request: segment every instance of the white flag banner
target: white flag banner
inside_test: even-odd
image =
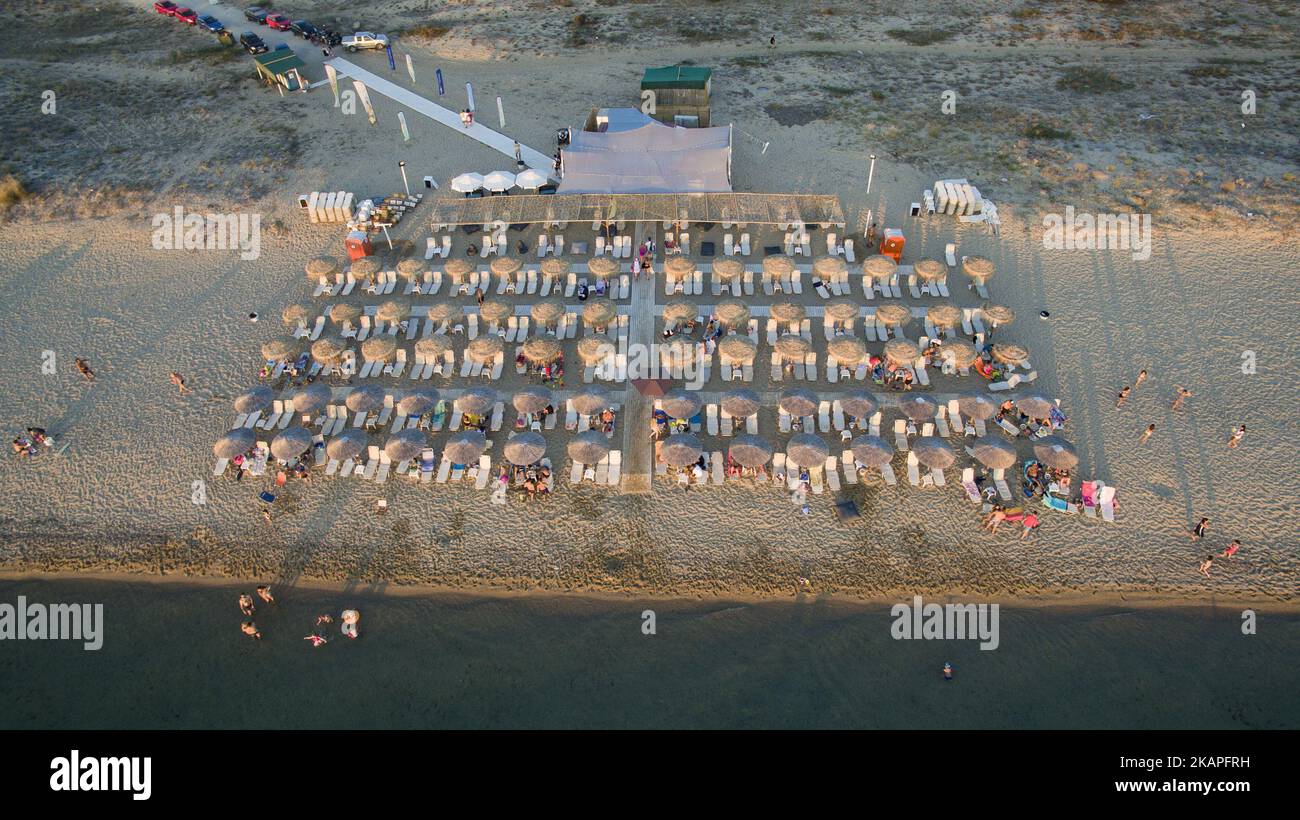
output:
[[[412,83],[416,82],[412,58],[408,53],[405,56],[406,67]]]
[[[366,86],[360,80],[354,80],[353,82],[358,97],[361,101],[367,113],[369,121],[373,126],[377,123],[377,118],[367,92]]]
[[[410,136],[406,120],[403,112],[398,112],[398,117],[404,141],[409,142],[410,140]]]
[[[334,97],[334,107],[340,107],[340,101],[337,74],[336,70],[332,65],[326,64],[325,68],[327,75]]]
[[[467,82],[466,87],[468,104],[468,108],[471,112],[476,110],[473,92],[471,84]]]
[[[496,106],[498,111],[500,127],[504,129],[505,125],[505,120],[503,108],[502,98],[498,95],[496,98]]]

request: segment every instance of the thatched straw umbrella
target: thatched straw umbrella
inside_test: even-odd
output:
[[[333,279],[340,271],[338,260],[332,257],[325,256],[315,258],[306,263],[305,269],[307,277],[314,285],[322,277]]]
[[[594,415],[610,407],[611,401],[609,394],[603,387],[592,385],[586,385],[573,394],[570,400],[575,410],[580,413],[588,415]]]
[[[234,406],[237,413],[252,413],[262,411],[271,405],[274,399],[274,393],[269,387],[262,385],[257,385],[246,390],[235,398]]]
[[[962,264],[963,272],[970,277],[978,282],[983,283],[994,274],[994,266],[990,259],[979,256],[970,256],[963,259]]]
[[[775,302],[771,307],[769,313],[770,317],[781,323],[801,322],[806,316],[806,309],[801,303],[790,301]]]
[[[826,304],[824,315],[835,322],[850,322],[857,319],[860,314],[860,307],[856,302],[846,299],[838,299]]]
[[[830,280],[838,276],[846,271],[846,266],[844,261],[838,257],[825,256],[815,259],[812,267],[813,275],[823,280]]]
[[[424,275],[429,270],[427,264],[422,260],[411,258],[406,258],[398,262],[396,266],[396,272],[401,276],[412,282],[417,282],[421,281]]]
[[[404,461],[417,457],[427,445],[427,439],[425,433],[417,428],[406,428],[390,436],[384,445],[384,451],[388,458],[396,462]]]
[[[956,459],[956,453],[946,441],[936,436],[924,436],[914,440],[911,445],[911,449],[920,463],[933,469],[945,469],[953,464]]]
[[[271,453],[275,458],[286,461],[294,459],[300,456],[312,446],[313,440],[312,432],[303,427],[290,427],[279,433],[271,442]]]
[[[467,464],[478,459],[486,448],[487,443],[485,435],[479,430],[467,430],[455,433],[447,441],[444,447],[444,457],[455,464]]]
[[[819,404],[818,396],[812,391],[805,388],[794,387],[784,390],[779,399],[779,406],[781,410],[794,416],[806,416],[816,414]]]
[[[439,399],[437,391],[430,388],[419,388],[398,401],[395,408],[398,415],[403,416],[419,416],[427,412],[435,407]]]
[[[939,352],[941,359],[950,361],[954,366],[959,368],[971,366],[978,357],[977,351],[970,343],[960,339],[944,339]]]
[[[547,447],[546,440],[540,433],[529,431],[516,434],[507,441],[503,449],[503,454],[507,461],[518,466],[525,466],[536,463],[545,455]]]
[[[1056,403],[1041,394],[1029,394],[1015,399],[1015,405],[1019,411],[1031,418],[1038,419],[1045,419],[1049,417],[1052,410],[1057,407]]]
[[[939,404],[927,395],[914,394],[903,398],[899,402],[902,413],[914,421],[930,421],[934,419],[938,411]]]
[[[670,279],[682,279],[694,273],[696,268],[694,262],[687,257],[679,256],[674,256],[665,263],[665,271]]]
[[[664,462],[674,467],[685,467],[696,462],[702,454],[703,449],[699,439],[694,434],[684,433],[670,436],[660,447],[660,456]]]
[[[616,347],[612,340],[606,334],[595,334],[583,338],[578,342],[577,349],[579,357],[584,363],[593,365],[601,363],[616,352]]]
[[[729,297],[720,300],[715,307],[714,314],[723,325],[729,328],[735,328],[746,324],[750,317],[750,309],[745,303],[738,299]]]
[[[452,350],[452,342],[446,335],[433,335],[428,338],[419,340],[414,347],[415,353],[424,358],[427,363],[443,358],[448,350]]]
[[[345,404],[348,409],[354,412],[368,412],[377,409],[384,405],[385,391],[374,385],[365,385],[353,388],[345,399]]]
[[[828,345],[828,353],[835,358],[841,366],[852,367],[866,360],[868,354],[864,342],[859,338],[843,336],[833,339]]]
[[[876,309],[876,317],[879,322],[888,325],[895,325],[900,326],[910,321],[912,317],[911,311],[905,306],[894,303],[880,305]]]
[[[877,401],[866,390],[856,390],[840,398],[841,407],[845,413],[857,419],[869,417],[876,412],[879,406]]]
[[[726,392],[721,398],[721,408],[735,418],[745,418],[758,412],[761,406],[760,396],[752,390],[743,388]]]
[[[778,338],[775,347],[776,352],[785,359],[797,359],[802,361],[811,350],[811,344],[801,336],[790,334],[784,334]]]
[[[553,406],[555,401],[554,395],[549,388],[539,385],[533,385],[524,388],[512,396],[512,404],[518,412],[528,414],[540,412],[548,406]]]
[[[1072,444],[1056,436],[1049,436],[1035,442],[1033,446],[1035,456],[1042,462],[1053,469],[1074,469],[1079,461],[1077,452]]]
[[[617,315],[617,311],[613,303],[607,300],[590,301],[583,309],[583,319],[589,325],[596,327],[607,327]]]
[[[368,440],[367,433],[356,428],[349,428],[333,436],[326,446],[326,453],[329,458],[340,461],[356,457],[367,448]]]
[[[581,433],[571,439],[567,445],[567,453],[573,461],[582,464],[596,464],[608,455],[610,449],[610,442],[602,432],[595,430],[589,430]]]
[[[987,420],[998,413],[998,404],[988,397],[981,394],[962,395],[958,399],[959,409],[963,415],[976,420]]]
[[[993,304],[985,304],[981,309],[984,318],[994,326],[998,326],[1007,325],[1013,322],[1015,318],[1015,312],[1010,308],[1005,306]]]
[[[315,382],[302,388],[295,393],[292,398],[294,410],[300,413],[311,413],[326,406],[332,398],[332,390],[323,383]]]
[[[497,397],[496,391],[488,387],[482,386],[477,386],[465,390],[454,402],[454,407],[464,413],[480,415],[490,410],[496,401]]]
[[[570,263],[566,260],[558,258],[548,258],[541,261],[540,270],[543,275],[550,276],[554,278],[563,278],[570,272]]]
[[[714,278],[719,281],[732,281],[741,278],[744,272],[744,265],[740,260],[729,258],[723,258],[712,263],[712,274]]]
[[[382,269],[380,261],[376,257],[368,256],[354,260],[351,264],[350,272],[354,278],[358,280],[371,279],[377,275]]]
[[[470,273],[475,267],[466,259],[457,258],[446,261],[443,266],[444,271],[448,276],[457,277],[462,277]]]
[[[873,255],[864,260],[862,267],[864,275],[876,280],[889,280],[897,271],[897,263],[893,258],[882,255]]]
[[[313,315],[314,311],[310,306],[302,304],[290,304],[283,309],[282,314],[282,319],[286,325],[292,326],[306,323],[309,316]]]
[[[522,264],[520,260],[516,258],[507,256],[500,256],[493,259],[489,266],[492,274],[498,277],[512,276],[521,268]]]
[[[361,348],[364,358],[371,361],[389,361],[394,355],[396,348],[396,340],[384,333],[382,336],[368,338],[362,344]]]
[[[904,367],[913,366],[921,354],[915,342],[904,339],[893,339],[885,343],[883,350],[886,360],[895,365]]]
[[[699,314],[698,307],[690,302],[679,300],[667,303],[663,309],[663,317],[665,324],[670,324],[689,321],[696,318]]]
[[[497,354],[503,352],[504,348],[503,340],[499,336],[491,335],[489,336],[481,336],[469,342],[466,348],[466,354],[472,361],[481,362],[491,361]]]
[[[562,355],[562,348],[556,340],[544,337],[534,337],[528,339],[523,346],[523,355],[529,361],[534,363],[543,364],[558,360]]]
[[[938,328],[946,328],[958,325],[962,319],[962,311],[953,304],[938,304],[927,307],[927,319]]]
[[[620,269],[619,264],[613,260],[605,257],[597,257],[590,260],[588,264],[589,273],[596,278],[608,278],[618,273]]]
[[[375,318],[380,321],[387,322],[400,322],[410,317],[410,305],[406,303],[390,300],[380,305],[376,311]]]
[[[312,358],[316,361],[323,364],[329,364],[334,362],[341,356],[343,349],[342,344],[330,339],[321,339],[313,343],[311,350]]]
[[[764,258],[762,264],[762,273],[767,276],[774,277],[778,277],[790,274],[794,271],[794,264],[790,257],[780,254],[775,254]]]
[[[513,316],[513,309],[511,305],[503,301],[497,300],[488,300],[478,306],[480,318],[486,321],[504,322],[508,317]]]
[[[891,462],[894,452],[892,446],[878,436],[866,435],[860,435],[851,441],[850,446],[855,460],[869,467],[880,467]]]
[[[565,307],[563,303],[554,299],[546,299],[533,304],[529,310],[533,321],[548,327],[555,324],[565,314]]]
[[[743,365],[752,363],[756,355],[756,343],[747,336],[737,335],[729,335],[723,337],[718,344],[718,351],[721,358],[724,362]]]
[[[1005,343],[997,343],[992,346],[991,354],[994,359],[1005,364],[1018,365],[1024,364],[1028,358],[1028,351],[1024,348],[1018,345]]]
[[[976,439],[970,448],[972,456],[983,465],[991,469],[1006,469],[1012,467],[1018,458],[1016,448],[1005,438],[985,435]]]
[[[742,467],[755,468],[765,465],[772,458],[774,450],[771,444],[759,436],[746,434],[735,437],[728,448],[728,453],[731,459]]]
[[[665,394],[661,401],[662,409],[671,417],[681,419],[690,419],[699,413],[703,406],[703,401],[699,394],[682,388],[676,388]]]
[[[300,349],[300,344],[295,340],[276,339],[264,343],[261,349],[264,359],[282,361],[296,357]]]
[[[931,281],[941,279],[947,275],[947,269],[945,264],[938,260],[930,258],[927,258],[916,261],[913,265],[913,271],[919,278],[927,281]]]
[[[826,459],[829,454],[829,448],[825,441],[818,436],[808,433],[798,433],[791,437],[786,447],[788,461],[799,467],[812,468],[824,466]]]
[[[450,322],[461,318],[465,315],[462,308],[454,304],[446,302],[431,304],[427,310],[427,317],[435,322]]]
[[[214,455],[218,458],[230,459],[248,452],[255,445],[256,435],[252,430],[244,428],[237,428],[230,431],[214,443],[213,449]]]
[[[358,306],[346,303],[337,303],[330,308],[330,319],[337,324],[343,324],[349,322],[356,322],[362,314],[362,309]]]

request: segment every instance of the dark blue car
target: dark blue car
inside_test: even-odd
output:
[[[202,28],[214,33],[218,33],[224,30],[223,24],[216,18],[210,15],[203,15],[198,18],[197,25]]]

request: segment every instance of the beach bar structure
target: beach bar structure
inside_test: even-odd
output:
[[[299,90],[305,92],[310,84],[301,73],[306,64],[290,48],[279,48],[268,52],[254,56],[258,76],[268,85],[278,84],[288,91]]]
[[[653,99],[655,105],[645,113],[666,124],[687,127],[710,127],[710,113],[711,68],[696,66],[676,65],[664,67],[646,69],[641,82],[641,94],[642,106],[647,99]],[[652,92],[654,97],[648,97],[646,91]]]

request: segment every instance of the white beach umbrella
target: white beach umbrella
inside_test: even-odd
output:
[[[549,180],[548,176],[544,173],[535,169],[528,169],[515,176],[515,184],[522,189],[537,189],[544,185],[548,184]]]
[[[478,173],[468,172],[460,175],[454,178],[451,183],[451,188],[455,191],[463,193],[469,193],[481,189],[484,185],[484,177]]]
[[[503,171],[495,171],[488,174],[482,178],[482,185],[487,189],[494,192],[503,192],[513,187],[516,183],[515,175],[511,173]]]

